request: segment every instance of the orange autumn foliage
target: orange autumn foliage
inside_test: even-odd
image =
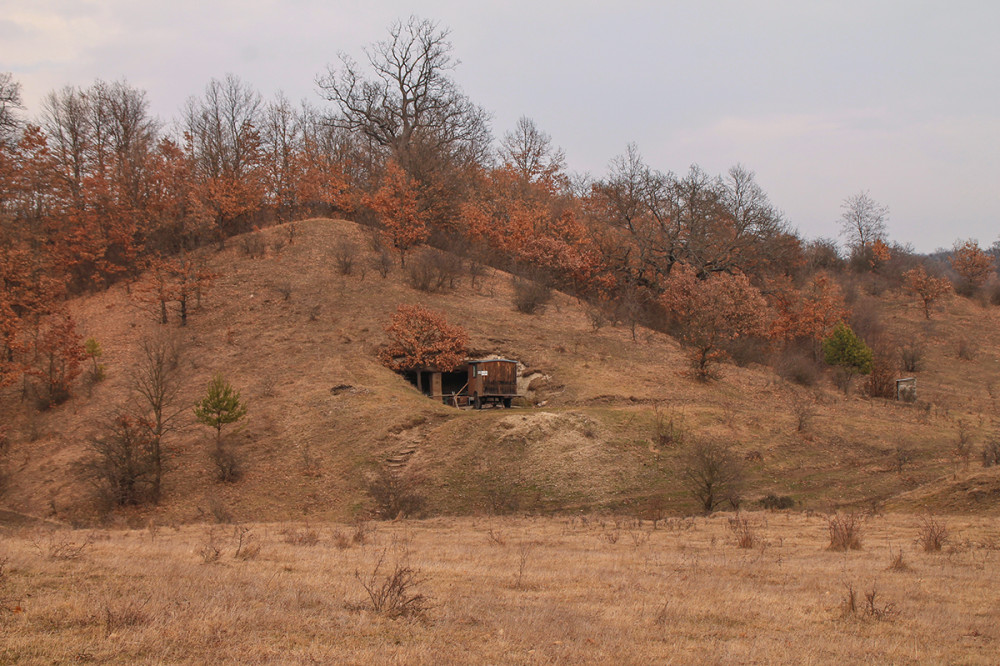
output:
[[[375,193],[365,198],[367,205],[372,208],[383,228],[383,235],[391,245],[400,252],[401,263],[405,264],[405,256],[408,251],[426,241],[430,234],[425,215],[421,209],[416,184],[395,161],[391,161],[387,165],[379,187]]]
[[[380,361],[389,368],[398,372],[421,368],[433,368],[440,371],[450,371],[463,362],[468,344],[468,333],[459,326],[449,325],[441,313],[414,305],[400,305],[385,330],[391,341],[377,352]]]
[[[965,282],[973,288],[981,287],[993,272],[995,268],[993,260],[988,254],[981,249],[976,241],[970,240],[960,244],[956,243],[951,259],[951,264],[953,268]]]
[[[919,297],[922,301],[925,317],[930,320],[930,312],[929,308],[931,303],[952,290],[950,282],[945,278],[937,278],[928,274],[922,265],[903,273],[904,283],[907,289]]]
[[[676,324],[678,337],[683,344],[691,349],[693,366],[699,378],[706,379],[710,374],[710,364],[726,357],[725,344],[740,338],[765,335],[767,326],[767,305],[763,297],[745,275],[721,273],[699,279],[691,266],[682,263],[675,266],[666,282],[661,304]]]

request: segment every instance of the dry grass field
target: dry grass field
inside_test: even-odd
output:
[[[747,530],[733,531],[734,514],[651,522],[594,515],[551,518],[447,518],[379,523],[194,524],[136,530],[85,530],[7,529],[0,544],[0,663],[61,663],[585,663],[996,663],[1000,642],[1000,522],[995,518],[951,517],[935,519],[948,530],[940,551],[925,552],[919,541],[927,518],[892,514],[863,520],[859,550],[829,551],[828,516],[797,512],[742,514]],[[393,571],[402,584],[379,595]]]

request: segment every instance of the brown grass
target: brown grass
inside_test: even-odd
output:
[[[768,543],[743,551],[731,538],[729,514],[642,526],[649,536],[638,545],[625,537],[612,544],[600,536],[612,523],[589,516],[541,519],[440,519],[381,523],[372,543],[339,548],[328,534],[353,528],[335,524],[247,524],[263,549],[255,559],[236,558],[241,534],[231,527],[192,525],[154,530],[101,530],[68,532],[74,542],[92,541],[92,546],[73,561],[39,557],[30,531],[7,532],[0,547],[0,561],[6,560],[0,617],[1,663],[163,663],[691,663],[711,660],[728,663],[991,663],[1000,637],[995,582],[1000,571],[1000,519],[948,517],[957,545],[945,556],[909,546],[910,571],[884,571],[893,544],[913,544],[916,530],[911,516],[889,515],[868,520],[866,550],[841,553],[826,550],[826,520],[817,514],[767,514]],[[400,598],[421,597],[422,613],[377,612],[364,581],[378,594],[398,571],[414,573]],[[283,535],[314,530],[322,536],[315,546],[288,542]],[[210,540],[220,553],[208,562],[197,552]],[[853,589],[853,613],[847,607],[847,589]],[[504,531],[500,542],[488,535]],[[742,515],[761,522],[763,515]]]

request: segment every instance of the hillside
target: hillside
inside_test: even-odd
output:
[[[680,456],[696,436],[732,442],[742,457],[749,453],[747,498],[788,494],[803,508],[826,509],[834,505],[880,502],[906,510],[988,511],[1000,505],[1000,471],[980,467],[977,446],[992,429],[1000,364],[1000,313],[953,296],[926,321],[915,301],[890,292],[868,302],[897,340],[921,340],[925,351],[915,406],[842,395],[827,378],[810,390],[782,381],[770,367],[723,365],[718,380],[703,384],[689,375],[685,354],[671,337],[640,329],[637,343],[624,327],[593,327],[582,304],[559,293],[544,314],[527,316],[512,309],[509,275],[489,270],[474,289],[463,275],[454,290],[430,294],[411,289],[398,265],[384,280],[374,269],[364,230],[348,221],[316,219],[298,223],[294,242],[276,251],[274,241],[288,238],[283,225],[265,230],[267,256],[249,259],[236,237],[223,252],[207,252],[217,279],[183,329],[173,318],[165,328],[124,284],[70,304],[80,332],[101,342],[108,379],[51,410],[37,414],[8,390],[0,406],[11,437],[7,488],[0,505],[14,512],[72,522],[92,523],[98,516],[92,486],[81,470],[89,441],[112,408],[125,399],[140,340],[170,330],[182,346],[180,404],[193,405],[214,373],[220,372],[249,399],[249,416],[237,439],[245,474],[236,484],[217,483],[207,452],[213,434],[184,411],[186,426],[167,440],[171,453],[161,505],[117,512],[117,521],[179,523],[224,517],[257,521],[350,519],[369,506],[363,482],[375,465],[390,459],[426,498],[426,511],[433,514],[480,512],[512,498],[523,511],[605,508],[636,513],[656,506],[677,513],[695,509],[680,481]],[[384,341],[383,326],[400,303],[421,303],[468,329],[474,354],[498,354],[519,360],[536,379],[530,405],[510,410],[457,410],[430,401],[375,360],[374,349]],[[332,255],[344,238],[355,242],[360,254],[352,275],[340,276]],[[967,466],[952,454],[961,422],[978,443]],[[665,446],[654,442],[656,417],[675,423],[685,442]],[[807,428],[799,432],[795,403],[814,403]],[[900,470],[895,463],[900,446],[911,458]],[[963,340],[970,361],[957,357]]]

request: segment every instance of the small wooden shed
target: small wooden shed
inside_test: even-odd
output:
[[[427,368],[407,373],[409,378],[421,392],[432,398],[440,399],[446,404],[458,407],[469,406],[479,409],[488,404],[510,408],[513,398],[518,397],[517,388],[517,361],[499,358],[469,360],[449,372],[443,372],[433,368]]]

